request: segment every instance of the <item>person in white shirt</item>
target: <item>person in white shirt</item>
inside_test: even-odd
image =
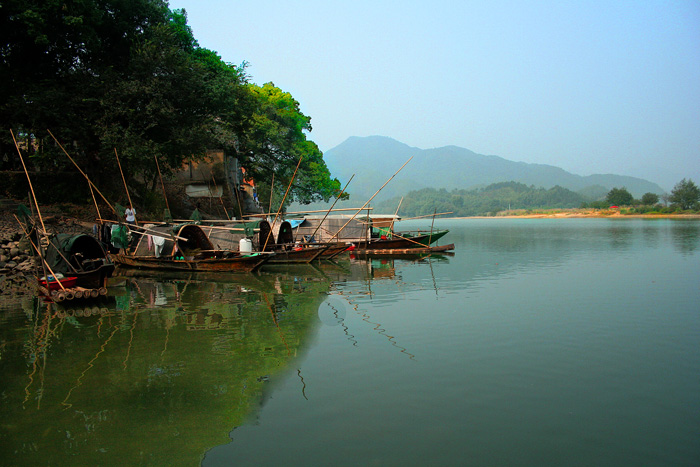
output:
[[[127,224],[135,224],[136,221],[135,216],[136,215],[135,211],[131,205],[125,210],[126,220]]]

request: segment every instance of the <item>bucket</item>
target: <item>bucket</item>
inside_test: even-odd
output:
[[[249,238],[244,238],[240,240],[239,245],[239,249],[240,253],[245,254],[253,253],[252,252],[252,242]]]

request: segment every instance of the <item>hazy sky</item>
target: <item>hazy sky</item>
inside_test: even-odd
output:
[[[700,1],[607,1],[446,1],[370,1],[170,0],[171,9],[184,8],[199,45],[217,51],[227,63],[249,62],[248,73],[255,84],[270,82],[295,96],[314,127],[309,136],[325,152],[352,136],[383,135],[422,149],[453,145],[511,160],[556,165],[576,174],[611,173],[645,178],[669,189],[682,178],[691,178],[700,186]]]

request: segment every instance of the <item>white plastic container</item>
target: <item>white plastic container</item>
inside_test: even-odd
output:
[[[245,254],[253,253],[252,252],[252,242],[249,238],[244,238],[239,241],[239,249],[240,253]]]

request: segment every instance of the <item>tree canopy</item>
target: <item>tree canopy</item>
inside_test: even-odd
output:
[[[654,193],[648,192],[643,195],[641,199],[641,203],[644,205],[654,205],[658,203],[659,201],[659,195],[658,195]]]
[[[269,182],[271,178],[288,183],[300,157],[302,161],[288,200],[304,202],[328,199],[339,191],[341,182],[332,178],[316,144],[306,138],[311,129],[310,118],[302,113],[298,102],[289,94],[269,83],[257,87],[246,75],[246,63],[237,66],[223,61],[217,53],[199,46],[188,24],[185,10],[171,11],[166,0],[83,0],[75,3],[58,0],[5,0],[0,7],[0,118],[5,129],[11,128],[20,136],[35,168],[56,170],[75,170],[48,132],[52,133],[97,184],[119,186],[115,149],[132,185],[139,180],[154,182],[157,176],[154,156],[165,173],[180,168],[185,161],[203,158],[207,149],[223,149],[226,155],[236,156],[257,182]],[[1,166],[6,169],[15,168],[16,152],[9,132],[0,135]]]
[[[698,204],[700,201],[700,190],[692,180],[685,178],[675,185],[668,199],[673,204],[679,206],[682,210],[697,209]]]
[[[622,206],[626,206],[634,204],[634,199],[631,193],[624,187],[620,188],[612,188],[606,196],[606,201],[611,205]]]

